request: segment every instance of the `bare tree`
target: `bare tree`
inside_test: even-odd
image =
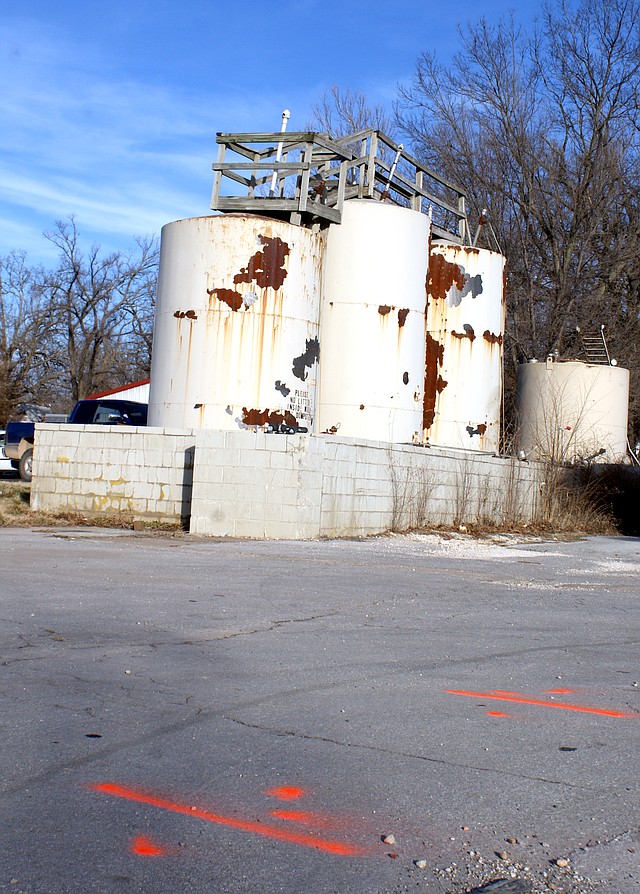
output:
[[[531,34],[521,30],[513,16],[492,27],[484,19],[460,33],[461,50],[448,68],[440,65],[431,53],[420,56],[412,83],[401,90],[397,108],[398,121],[427,163],[468,190],[470,211],[479,216],[482,208],[489,208],[494,232],[508,260],[508,350],[514,366],[519,360],[555,351],[576,354],[575,327],[604,322],[622,362],[637,358],[640,233],[638,206],[640,132],[636,123],[640,69],[640,7],[637,0],[585,0],[576,7],[563,0],[545,8],[542,22]]]
[[[70,399],[75,401],[94,391],[110,388],[147,375],[150,368],[151,336],[158,256],[157,242],[153,240],[137,240],[137,251],[103,255],[99,246],[93,245],[85,255],[81,250],[75,221],[72,217],[69,222],[57,222],[56,229],[44,235],[61,250],[58,267],[46,276],[44,290],[49,306],[54,310],[57,349],[64,353],[67,383]]]
[[[369,105],[366,94],[350,88],[342,89],[335,84],[325,91],[320,100],[312,108],[312,121],[309,126],[316,129],[320,129],[335,138],[341,137],[368,128],[378,129],[392,138],[395,130],[395,123],[389,111],[379,104],[373,106]]]
[[[19,403],[51,404],[55,398],[58,383],[63,370],[56,352],[52,350],[53,311],[43,295],[42,287],[43,271],[39,268],[28,268],[25,252],[15,252],[0,260],[0,420],[3,424],[15,411]]]

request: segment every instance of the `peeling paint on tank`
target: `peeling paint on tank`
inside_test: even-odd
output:
[[[448,383],[441,377],[438,371],[443,365],[444,357],[444,347],[427,332],[426,339],[426,354],[422,425],[424,430],[430,429],[434,421],[437,395],[442,392]]]
[[[307,380],[307,372],[319,358],[319,341],[316,336],[315,338],[306,340],[306,349],[304,353],[298,357],[294,358],[292,369],[294,375],[303,381]]]
[[[278,237],[269,237],[259,234],[258,239],[264,249],[255,253],[250,259],[246,267],[242,268],[239,273],[235,275],[233,280],[234,284],[254,282],[262,288],[271,288],[277,291],[282,286],[287,275],[287,271],[284,267],[285,261],[289,253],[289,245]]]
[[[198,318],[196,311],[192,309],[188,309],[190,310],[184,311],[176,310],[173,315],[175,318],[180,319],[187,318],[191,320],[197,320]]]
[[[464,333],[459,333],[452,329],[451,335],[458,339],[467,339],[471,342],[475,341],[476,336],[473,327],[469,324],[463,324]]]
[[[502,345],[503,341],[503,337],[502,334],[495,334],[491,332],[488,329],[483,332],[483,337],[488,343]]]
[[[483,292],[483,283],[481,274],[470,276],[462,265],[447,261],[442,254],[436,252],[431,256],[427,281],[427,295],[442,300],[446,300],[450,306],[455,307],[460,305],[463,298],[470,294],[473,300]]]
[[[409,375],[408,371],[405,371],[402,376],[402,380],[405,385],[409,385]]]
[[[432,254],[429,260],[429,267],[427,277],[427,295],[436,299],[446,300],[448,294],[454,284],[460,292],[464,287],[464,269],[460,265],[449,262],[442,254],[437,252]]]
[[[378,313],[382,316],[389,314],[392,308],[388,305],[380,305],[378,308]]]
[[[298,422],[295,416],[288,411],[272,411],[268,408],[264,410],[242,408],[242,423],[246,426],[280,425],[283,424],[293,427],[297,427]]]
[[[285,383],[281,382],[280,380],[276,380],[274,387],[276,388],[274,389],[283,395],[281,396],[287,397],[290,393],[291,389],[287,387]]]
[[[483,423],[479,423],[475,428],[470,425],[466,426],[466,430],[470,437],[477,435],[481,437],[484,436],[487,430],[487,425]]]
[[[215,296],[219,300],[228,305],[232,311],[238,311],[243,305],[243,297],[241,293],[230,289],[222,288],[216,288],[212,289],[207,289],[207,293],[211,296]]]
[[[404,327],[407,317],[409,313],[409,308],[402,308],[398,310],[398,324],[400,328]]]

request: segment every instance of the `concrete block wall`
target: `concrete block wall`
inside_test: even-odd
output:
[[[37,426],[32,506],[53,511],[72,510],[91,515],[107,512],[130,512],[135,518],[189,523],[191,532],[204,535],[294,539],[366,535],[433,524],[467,523],[485,519],[495,522],[533,519],[539,491],[540,468],[535,465],[468,451],[400,445],[327,435],[281,435],[250,431],[171,431],[159,428],[133,429],[99,426]]]
[[[164,522],[174,522],[188,519],[190,512],[193,463],[195,445],[193,432],[158,428],[106,426],[98,425],[58,425],[38,424],[36,428],[31,503],[34,509],[59,512],[72,511],[91,516],[126,513],[134,517]]]
[[[293,539],[369,535],[392,529],[401,530],[432,524],[472,523],[487,518],[495,523],[531,519],[535,515],[540,474],[540,468],[508,459],[468,451],[400,445],[331,436],[279,435],[240,431],[236,432],[196,432],[196,453],[190,531],[200,534]]]

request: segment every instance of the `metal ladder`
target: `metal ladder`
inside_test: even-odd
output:
[[[605,325],[601,324],[598,332],[583,332],[580,327],[576,327],[576,331],[580,337],[586,361],[591,364],[610,365],[611,360],[604,333]]]

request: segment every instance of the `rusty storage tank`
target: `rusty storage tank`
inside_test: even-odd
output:
[[[495,452],[499,449],[502,378],[503,336],[505,320],[504,287],[505,259],[501,254],[488,250],[434,241],[429,259],[425,390],[423,422],[424,437],[430,444]]]
[[[320,290],[324,235],[277,220],[254,215],[228,214],[175,221],[163,227],[153,349],[149,417],[149,425],[229,429],[262,426],[312,427],[315,414]]]
[[[592,364],[581,361],[557,361],[550,355],[545,362],[532,361],[518,367],[517,400],[518,422],[517,448],[523,458],[564,461],[582,459],[591,461],[614,462],[624,459],[627,453],[627,434],[629,391],[629,371],[616,365]]]
[[[424,374],[424,340],[425,282],[428,264],[430,219],[419,212],[373,200],[345,201],[341,224],[330,226],[327,240],[324,287],[320,318],[323,352],[321,360],[318,405],[318,432],[339,430],[341,435],[393,442],[409,442],[420,436]]]

